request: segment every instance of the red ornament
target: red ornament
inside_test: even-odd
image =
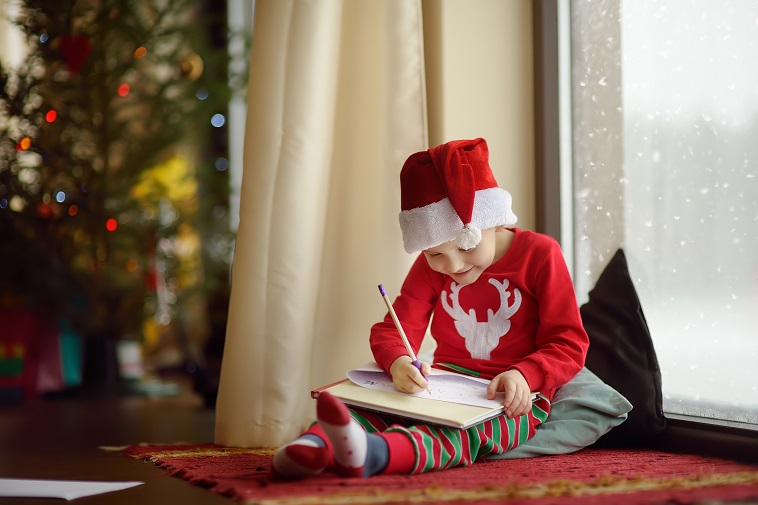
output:
[[[91,51],[92,47],[90,39],[84,35],[73,35],[67,34],[62,36],[61,35],[59,50],[62,58],[72,74],[77,74],[85,63]]]
[[[51,205],[46,203],[40,202],[37,206],[36,210],[38,217],[46,219],[53,217],[53,210]]]

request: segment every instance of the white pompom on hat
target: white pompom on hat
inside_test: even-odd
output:
[[[431,248],[455,239],[459,247],[465,250],[475,247],[481,240],[481,230],[501,225],[509,226],[515,224],[518,219],[512,210],[512,199],[510,193],[499,187],[489,165],[489,152],[485,139],[479,138],[471,140],[454,140],[431,149],[415,153],[407,159],[401,171],[401,211],[399,217],[405,251],[411,253]]]

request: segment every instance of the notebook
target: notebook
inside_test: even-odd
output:
[[[493,401],[486,398],[486,391],[489,381],[451,372],[436,370],[428,377],[429,391],[412,394],[401,393],[393,389],[391,378],[374,364],[347,372],[348,378],[313,390],[310,395],[316,399],[321,392],[328,391],[349,406],[378,412],[382,412],[422,422],[464,429],[502,414],[504,393],[499,393]],[[532,400],[536,399],[537,394],[533,393]]]

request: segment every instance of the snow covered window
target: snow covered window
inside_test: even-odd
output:
[[[571,155],[573,175],[573,247],[574,277],[581,302],[617,248],[623,247],[653,337],[663,376],[665,412],[758,424],[758,2],[734,0],[715,2],[708,0],[578,0],[564,11],[570,18]]]

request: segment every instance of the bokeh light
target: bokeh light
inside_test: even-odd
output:
[[[213,126],[218,128],[223,126],[225,123],[226,119],[224,115],[219,113],[213,115],[211,119],[211,123]]]
[[[220,157],[215,160],[215,168],[219,171],[225,171],[229,168],[229,163],[227,159],[223,157]]]

